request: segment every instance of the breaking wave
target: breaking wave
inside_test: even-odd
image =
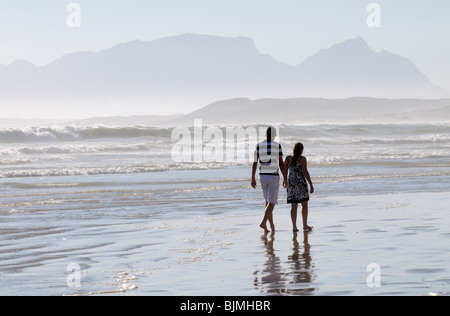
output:
[[[160,172],[172,170],[203,170],[222,169],[228,166],[224,163],[207,163],[209,164],[201,163],[171,163],[167,164],[142,166],[119,166],[103,167],[81,168],[50,168],[42,169],[20,170],[10,170],[0,171],[0,178],[17,178],[40,177],[78,176],[101,175],[128,174],[147,173]]]
[[[400,143],[449,142],[450,124],[441,123],[439,124],[385,124],[349,125],[321,125],[303,126],[279,125],[279,135],[285,143],[297,139],[335,142],[343,138],[351,142],[365,144],[373,144],[384,143],[391,144]],[[173,128],[164,128],[140,126],[120,127],[105,127],[101,126],[87,127],[76,127],[70,126],[62,127],[53,126],[49,127],[36,127],[20,128],[0,129],[0,143],[6,144],[17,143],[50,142],[67,142],[102,139],[128,139],[144,137],[170,139],[172,135]],[[255,131],[259,131],[262,126],[256,125],[242,126],[246,130],[253,126]],[[225,136],[229,127],[221,126],[220,129]]]
[[[0,129],[0,178],[41,177],[162,172],[172,170],[205,170],[240,165],[249,166],[253,161],[253,150],[260,135],[231,138],[233,143],[228,143],[229,138],[225,136],[230,127],[214,126],[214,132],[222,132],[224,137],[216,137],[218,147],[207,135],[199,148],[196,143],[193,127],[189,127],[193,141],[190,146],[183,147],[183,160],[174,159],[173,146],[181,140],[172,138],[173,128],[164,128],[137,126],[129,127],[59,127],[39,127]],[[285,155],[290,154],[293,144],[301,140],[305,146],[305,153],[311,166],[321,168],[336,167],[348,169],[373,167],[381,169],[428,168],[448,170],[450,158],[450,123],[438,124],[415,124],[317,125],[307,126],[279,125],[279,134]],[[261,125],[249,125],[235,130],[260,130]],[[197,156],[204,158],[198,161]]]
[[[144,137],[165,138],[170,138],[171,136],[172,129],[165,128],[143,127],[138,126],[134,127],[75,127],[68,126],[64,127],[32,127],[21,129],[8,129],[0,130],[0,143],[19,143],[42,142],[69,142],[86,140],[105,139],[124,139]]]

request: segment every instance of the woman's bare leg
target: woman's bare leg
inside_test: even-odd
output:
[[[292,203],[291,206],[291,217],[293,225],[293,230],[294,232],[298,232],[299,231],[297,227],[297,222],[298,204],[296,203]]]
[[[308,211],[309,213],[308,206],[308,201],[304,201],[303,203],[302,201],[302,208],[303,226],[303,230],[306,231],[311,231],[312,229],[313,228],[307,225],[308,219]]]

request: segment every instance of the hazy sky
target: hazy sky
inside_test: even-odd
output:
[[[86,50],[97,51],[113,46],[118,43],[139,39],[148,40],[190,32],[231,37],[244,36],[253,38],[258,49],[285,63],[296,65],[322,48],[327,48],[335,43],[359,36],[363,37],[372,49],[379,51],[383,49],[411,59],[433,82],[450,90],[450,13],[450,0],[366,0],[147,0],[67,0],[41,0],[37,1],[23,0],[0,0],[0,64],[8,64],[17,59],[25,59],[41,66],[67,53]],[[70,3],[78,3],[81,9],[81,28],[70,28],[66,22],[68,16],[67,7]],[[381,6],[381,28],[369,28],[366,21],[369,14],[366,9],[371,2]]]

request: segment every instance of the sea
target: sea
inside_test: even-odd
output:
[[[115,126],[37,126],[0,128],[0,295],[88,295],[115,294],[186,295],[193,293],[207,295],[211,292],[195,292],[196,284],[180,286],[180,281],[169,282],[160,276],[140,286],[136,279],[152,275],[181,260],[171,258],[170,253],[159,252],[154,249],[175,247],[166,239],[151,235],[165,229],[187,244],[196,242],[174,233],[179,223],[193,223],[202,219],[261,215],[262,193],[249,187],[255,145],[264,138],[265,125],[227,126],[196,126],[189,127]],[[291,153],[294,143],[302,142],[316,191],[310,203],[331,197],[342,198],[356,196],[384,196],[390,194],[448,193],[450,189],[450,123],[431,123],[276,125],[278,136],[285,157]],[[230,294],[216,290],[221,295],[250,295],[258,293],[250,283],[247,289],[234,289]],[[286,193],[281,189],[279,204],[286,208]],[[198,247],[200,253],[206,248]]]

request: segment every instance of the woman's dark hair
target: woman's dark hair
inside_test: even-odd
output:
[[[299,142],[295,144],[293,148],[293,155],[292,153],[293,159],[293,163],[296,164],[299,160],[302,154],[304,149],[304,145],[301,143]]]

